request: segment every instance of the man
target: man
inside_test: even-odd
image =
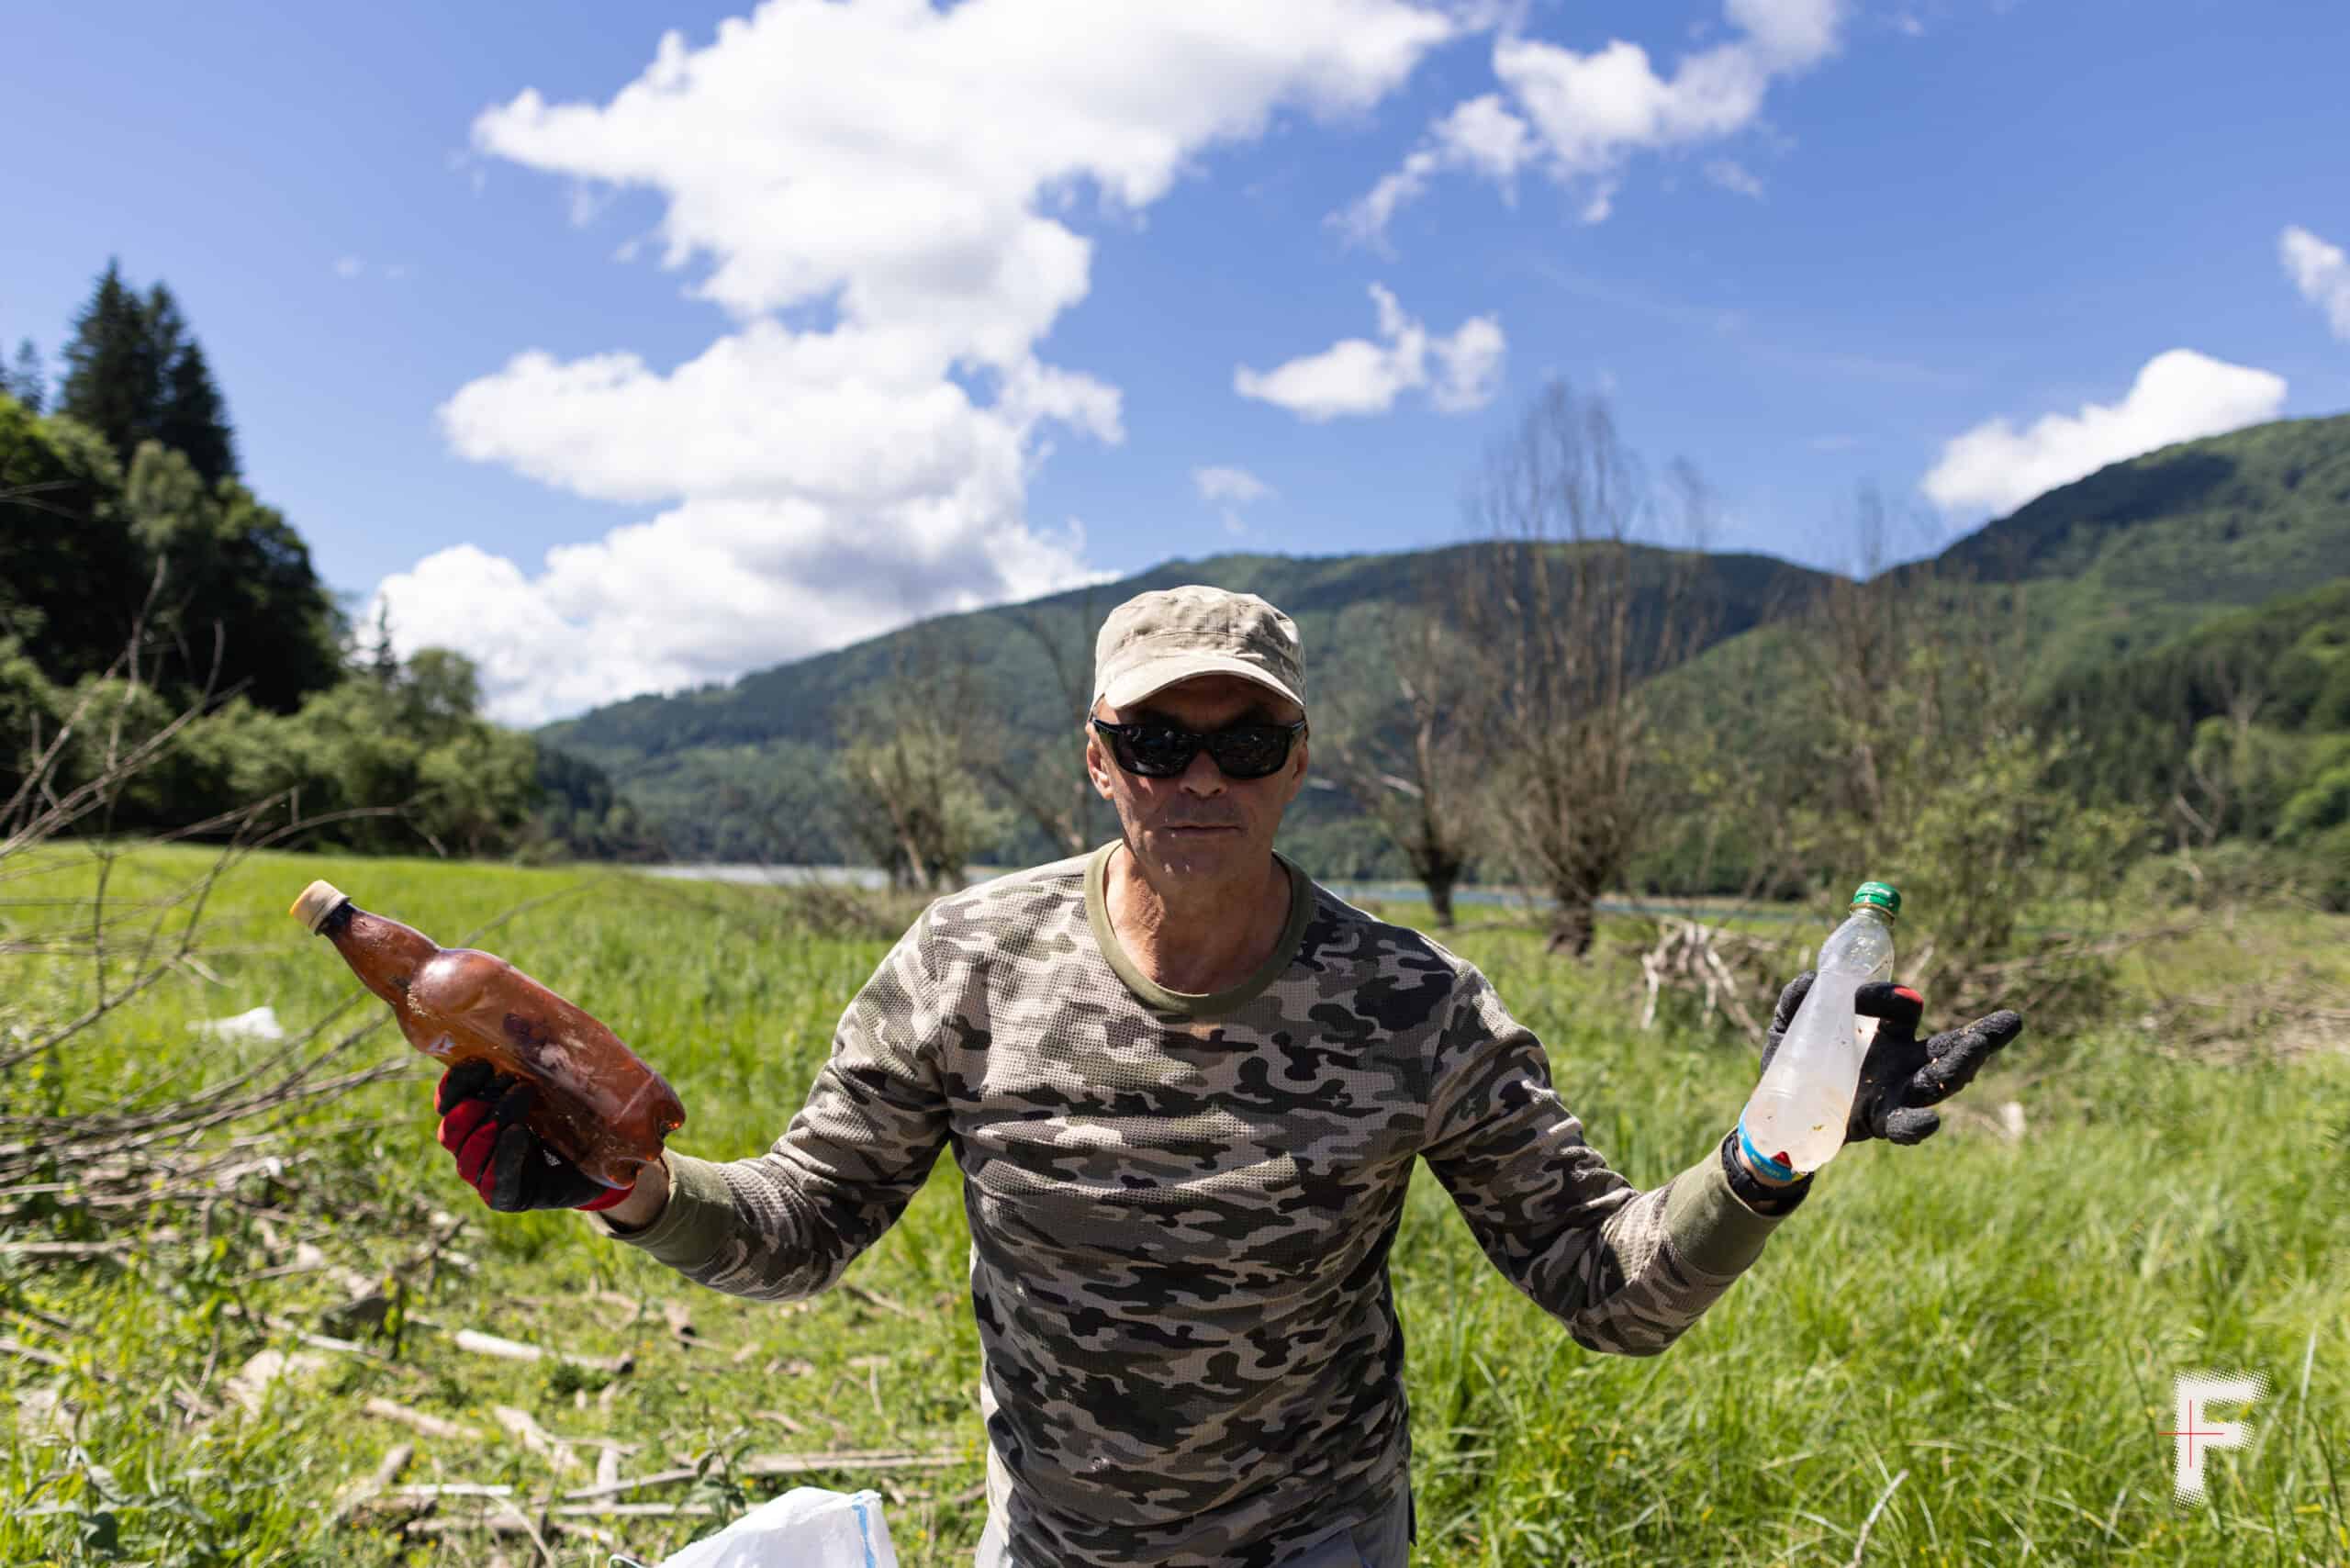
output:
[[[990,1516],[980,1567],[1404,1568],[1412,1530],[1401,1342],[1385,1265],[1415,1161],[1427,1162],[1494,1263],[1588,1349],[1642,1356],[1663,1350],[1751,1263],[1809,1181],[1773,1183],[1726,1140],[1684,1172],[1643,1193],[1609,1169],[1551,1089],[1544,1052],[1476,969],[1414,931],[1379,923],[1322,889],[1271,847],[1307,768],[1304,668],[1295,625],[1259,598],[1191,586],[1130,599],[1101,629],[1086,763],[1122,834],[1099,851],[990,882],[932,903],[849,1005],[808,1102],[767,1155],[720,1164],[670,1152],[625,1193],[595,1197],[593,1223],[705,1285],[772,1300],[821,1291],[890,1226],[950,1144],[963,1175],[990,1443]],[[1867,992],[1882,1024],[1849,1134],[1915,1142],[1934,1129],[1930,1104],[1961,1086],[2020,1026],[2011,1013],[1919,1043],[1915,993]],[[531,1090],[460,1068],[442,1085],[443,1140],[494,1207],[578,1205],[597,1191],[519,1124]],[[1783,1030],[1808,977],[1781,999]]]

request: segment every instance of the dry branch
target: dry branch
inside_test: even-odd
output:
[[[363,1409],[368,1415],[405,1425],[425,1436],[447,1439],[476,1441],[483,1436],[477,1429],[398,1404],[383,1396],[372,1396],[364,1403]]]

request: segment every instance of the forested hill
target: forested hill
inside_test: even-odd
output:
[[[1237,554],[1172,560],[1125,578],[1030,601],[928,620],[847,647],[687,693],[634,698],[543,729],[543,738],[639,780],[649,767],[698,748],[756,748],[785,741],[828,746],[836,739],[839,712],[853,695],[910,663],[949,662],[964,668],[979,696],[1019,730],[1067,722],[1056,656],[1090,674],[1094,633],[1109,609],[1137,593],[1199,582],[1260,595],[1299,622],[1310,685],[1377,654],[1372,643],[1382,608],[1418,602],[1456,546],[1417,552],[1300,557]],[[1699,593],[1713,606],[1707,640],[1735,636],[1804,596],[1820,574],[1770,557],[1745,553],[1705,556]],[[1661,577],[1665,553],[1648,552]]]
[[[2051,491],[1948,547],[1934,565],[1979,580],[2028,583],[2037,658],[2049,680],[2074,676],[2109,660],[2150,652],[2220,615],[2350,575],[2350,415],[2276,422],[2158,450]]]
[[[858,696],[911,672],[987,712],[1033,754],[1070,712],[1066,688],[1090,671],[1092,633],[1108,609],[1135,593],[1195,580],[1261,594],[1299,619],[1316,693],[1382,660],[1381,611],[1424,599],[1431,576],[1462,544],[1424,552],[1298,558],[1241,554],[1175,560],[1122,580],[1034,601],[932,620],[853,646],[685,694],[632,699],[546,728],[542,740],[609,769],[680,856],[829,857],[851,853],[826,822],[829,764]],[[2035,689],[2079,692],[2084,673],[2149,657],[2225,613],[2350,575],[2350,416],[2277,422],[2161,450],[2053,490],[1896,576],[1934,573],[1945,583],[2024,583]],[[1764,555],[1722,554],[1705,558],[1711,651],[1691,666],[1691,678],[1739,667],[1741,689],[1770,684],[1766,666],[1785,640],[1766,623],[1830,579]],[[1344,802],[1309,794],[1300,806],[1304,829],[1351,844],[1367,839],[1348,824]],[[1015,827],[1006,854],[1041,849]]]

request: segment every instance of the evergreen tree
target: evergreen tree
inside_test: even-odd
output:
[[[67,369],[60,410],[103,434],[127,470],[143,442],[153,439],[185,454],[207,487],[237,475],[234,439],[224,402],[201,349],[168,286],[158,283],[143,301],[121,278],[118,263],[111,261],[76,320],[65,353]]]
[[[66,373],[61,392],[60,411],[100,433],[127,469],[140,442],[153,435],[162,370],[155,357],[149,314],[143,303],[123,281],[118,262],[111,260],[77,318],[64,353]]]
[[[233,430],[228,422],[224,400],[212,378],[201,345],[191,339],[169,364],[157,421],[156,438],[185,454],[208,484],[240,473],[235,452]]]
[[[389,693],[397,688],[400,678],[400,662],[394,649],[387,600],[379,599],[374,625],[374,635],[366,649],[365,668],[382,689]]]
[[[20,341],[13,371],[0,370],[0,393],[15,398],[28,412],[37,415],[43,411],[47,401],[47,375],[45,364],[34,342],[28,337]]]

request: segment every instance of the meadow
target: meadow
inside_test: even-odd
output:
[[[2350,919],[2281,910],[2211,920],[2121,960],[2117,1001],[2091,1025],[2028,1031],[1921,1148],[1847,1149],[1744,1280],[1665,1355],[1639,1361],[1585,1353],[1488,1266],[1433,1179],[1417,1179],[1392,1267],[1408,1345],[1421,1565],[2344,1563],[2350,1546],[2350,1050],[2278,1019],[2292,987],[2350,984]],[[286,1119],[269,1146],[283,1156],[213,1204],[160,1209],[127,1233],[76,1207],[71,1170],[0,1223],[0,1372],[9,1449],[0,1473],[0,1562],[231,1564],[656,1561],[745,1506],[796,1484],[878,1490],[909,1567],[967,1563],[985,1510],[964,1221],[951,1159],[838,1291],[785,1306],[740,1301],[690,1285],[565,1214],[501,1216],[482,1209],[432,1138],[434,1065],[409,1052],[386,1023],[351,1050],[349,1065],[407,1061],[402,1072]],[[233,1071],[272,1047],[207,1038],[190,1026],[265,1003],[296,1026],[352,1002],[349,971],[283,912],[313,876],[453,944],[471,934],[610,1023],[677,1086],[689,1114],[674,1147],[711,1159],[762,1150],[799,1105],[843,1006],[888,946],[888,922],[854,935],[818,935],[772,893],[600,871],[257,854],[225,877],[208,912],[203,958],[58,1052],[9,1071],[5,1109],[64,1113]],[[1710,1151],[1755,1079],[1754,1043],[1671,1009],[1653,1032],[1636,1027],[1636,975],[1613,917],[1588,967],[1543,958],[1538,935],[1494,923],[1456,939],[1548,1044],[1558,1085],[1611,1164],[1649,1187]],[[2173,1378],[2210,1369],[2264,1375],[2250,1447],[2211,1457],[2204,1505],[2173,1500]],[[1,956],[0,1030],[72,982],[50,959]],[[114,866],[118,898],[186,878],[200,851],[146,850]],[[523,1362],[464,1349],[462,1329],[568,1353]],[[2188,991],[2225,997],[2217,1027],[2188,1034],[2172,1000]],[[578,1500],[565,1494],[679,1472],[669,1480]],[[338,1309],[373,1285],[378,1321]],[[83,877],[66,852],[48,897]]]

